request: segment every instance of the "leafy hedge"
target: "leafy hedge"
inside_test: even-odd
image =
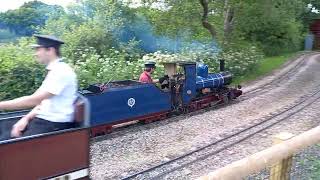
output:
[[[126,51],[120,51],[113,48],[110,49],[103,55],[98,54],[94,48],[91,47],[84,50],[80,50],[74,54],[79,57],[73,61],[76,63],[73,65],[76,72],[78,76],[80,87],[85,87],[90,84],[99,83],[118,80],[131,79],[137,79],[137,75],[141,72],[143,64],[141,60],[139,62],[138,57],[132,59],[128,58]]]
[[[40,86],[44,76],[44,68],[36,62],[33,57],[33,53],[32,49],[28,46],[30,42],[26,39],[21,39],[18,45],[8,44],[0,46],[0,100],[10,99],[33,93],[36,89]]]

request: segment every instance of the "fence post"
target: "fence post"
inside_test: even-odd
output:
[[[292,163],[292,156],[286,158],[271,166],[270,173],[270,180],[289,180],[290,178],[290,171]],[[278,144],[284,141],[288,140],[293,137],[294,137],[294,134],[284,132],[274,136],[273,141],[273,145]]]

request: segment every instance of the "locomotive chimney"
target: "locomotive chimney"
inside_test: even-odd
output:
[[[223,59],[218,60],[220,61],[220,70],[221,72],[225,71],[225,60]]]

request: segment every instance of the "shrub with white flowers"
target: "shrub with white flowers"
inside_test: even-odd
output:
[[[81,57],[75,61],[74,66],[76,72],[78,76],[80,86],[85,88],[88,84],[99,83],[103,83],[111,81],[129,79],[137,79],[137,74],[141,72],[141,68],[140,68],[142,61],[129,59],[124,55],[125,53],[117,50],[113,48],[108,50],[103,56],[99,55],[94,48],[89,48],[84,50],[80,50],[76,52],[78,57]]]
[[[207,63],[210,72],[219,72],[219,59],[224,59],[225,61],[226,69],[232,72],[235,76],[240,76],[253,69],[263,57],[263,55],[255,46],[252,46],[238,50],[230,50],[218,52],[211,49],[192,50],[184,51],[177,53],[162,52],[158,51],[153,53],[146,54],[141,58],[137,57],[127,58],[126,52],[121,52],[113,48],[108,50],[104,56],[99,56],[94,48],[90,48],[76,52],[76,54],[80,58],[75,61],[74,66],[79,78],[80,86],[85,88],[88,84],[99,83],[103,83],[111,81],[129,79],[138,79],[144,67],[144,63],[148,61],[152,61],[156,62],[156,70],[153,75],[153,78],[158,78],[164,75],[164,69],[163,62],[186,61]]]
[[[244,75],[244,74],[253,70],[261,59],[264,57],[263,53],[259,49],[254,46],[249,46],[251,47],[247,47],[240,49],[242,50],[230,50],[222,52],[219,57],[220,58],[225,60],[225,64],[226,70],[228,70],[232,72],[235,76],[239,76]]]
[[[209,71],[213,73],[219,71],[219,60],[224,58],[226,70],[230,71],[236,76],[243,75],[247,72],[252,71],[259,61],[264,57],[262,52],[254,46],[250,46],[242,49],[234,50],[230,49],[230,50],[218,52],[219,51],[213,51],[210,49],[204,49],[195,51],[195,50],[184,51],[180,53],[172,54],[165,52],[161,52],[159,51],[143,56],[143,62],[149,61],[153,61],[157,63],[157,69],[155,73],[158,76],[163,74],[163,65],[160,63],[167,62],[180,61],[199,62],[206,63],[209,67]]]

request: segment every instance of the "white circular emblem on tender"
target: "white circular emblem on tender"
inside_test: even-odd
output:
[[[187,90],[187,94],[189,95],[193,93],[192,92],[191,90]]]
[[[129,107],[130,105],[131,109],[135,104],[135,99],[133,98],[129,98],[127,103]]]

